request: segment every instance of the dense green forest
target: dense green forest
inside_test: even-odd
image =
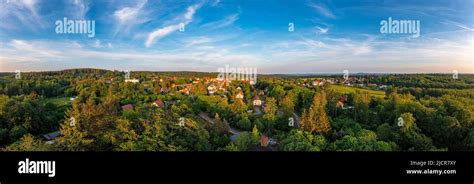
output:
[[[217,73],[179,72],[131,72],[130,77],[140,82],[125,82],[125,72],[94,69],[74,69],[62,71],[22,73],[21,79],[15,79],[15,73],[0,73],[0,150],[9,151],[111,151],[243,151],[252,150],[295,151],[474,151],[474,76],[465,74],[454,80],[451,75],[435,74],[414,74],[358,75],[348,80],[336,75],[314,76],[259,75],[256,85],[250,85],[248,81],[235,81],[229,82],[215,81]],[[50,138],[44,136],[55,132],[57,136]]]

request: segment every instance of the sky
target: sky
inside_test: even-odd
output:
[[[474,0],[346,0],[328,1],[304,0],[93,0],[0,0],[0,72],[25,71],[44,71],[77,68],[97,68],[114,70],[167,71],[196,71],[215,72],[222,67],[241,68],[257,68],[259,73],[304,74],[312,73],[355,72],[384,73],[451,73],[455,70],[461,73],[474,73]],[[387,19],[420,21],[420,36],[416,37],[411,34],[391,34],[381,33],[381,22]],[[95,36],[90,38],[87,34],[57,34],[57,21],[70,20],[95,21]]]

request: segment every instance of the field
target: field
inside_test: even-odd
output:
[[[383,91],[375,90],[365,89],[353,87],[344,86],[336,85],[332,85],[331,84],[330,89],[334,90],[338,92],[345,93],[354,93],[357,91],[363,92],[367,92],[369,95],[383,98],[384,96],[385,98],[385,92]]]
[[[47,102],[54,104],[58,106],[66,106],[71,104],[70,98],[68,97],[54,97],[50,98],[46,98],[45,97],[44,102],[48,103]]]

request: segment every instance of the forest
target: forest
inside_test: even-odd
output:
[[[247,81],[216,81],[217,73],[185,72],[160,72],[132,71],[128,77],[125,72],[95,69],[72,69],[60,71],[22,73],[20,78],[15,78],[15,73],[0,73],[0,151],[7,151],[474,151],[474,75],[462,74],[454,80],[450,74],[361,74],[344,79],[342,75],[259,75],[256,84],[252,85]]]

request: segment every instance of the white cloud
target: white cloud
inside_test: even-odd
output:
[[[215,42],[216,40],[211,38],[207,36],[200,36],[198,37],[192,37],[192,38],[185,41],[186,43],[186,47],[191,47],[191,46],[203,44]]]
[[[8,45],[15,50],[20,51],[27,52],[31,53],[35,55],[39,58],[50,57],[60,57],[60,52],[43,46],[37,45],[34,44],[27,41],[21,40],[11,40]]]
[[[175,31],[179,28],[179,25],[170,25],[172,26],[168,26],[161,28],[160,28],[148,34],[148,36],[146,40],[145,45],[147,48],[154,44],[156,40],[158,40],[170,34]]]
[[[14,1],[1,2],[0,6],[0,19],[3,22],[0,24],[0,28],[7,29],[23,29],[26,27],[32,30],[37,31],[38,28],[45,28],[45,24],[43,22],[41,18],[38,14],[38,8],[39,4],[37,0],[18,0]],[[20,22],[20,24],[17,23]]]
[[[322,28],[318,26],[316,26],[316,28],[318,32],[318,33],[322,34],[326,34],[329,30],[329,28]]]
[[[93,45],[91,46],[95,48],[99,48],[103,47],[100,40],[97,39]]]
[[[122,8],[115,11],[113,15],[114,17],[117,21],[117,25],[114,34],[114,36],[120,32],[122,31],[126,32],[134,26],[138,24],[140,24],[148,20],[148,18],[142,16],[142,10],[144,6],[147,2],[147,0],[140,0],[135,6],[125,7]]]
[[[85,0],[73,0],[73,5],[76,6],[77,10],[78,16],[80,19],[85,19],[86,14],[89,9],[88,5],[86,4]]]
[[[318,39],[310,38],[283,41],[275,40],[265,43],[268,47],[259,47],[257,42],[252,43],[252,48],[259,48],[254,52],[238,52],[238,48],[228,45],[211,45],[217,38],[203,36],[189,39],[189,44],[195,44],[191,47],[182,47],[165,50],[151,50],[131,49],[123,50],[119,48],[100,50],[89,47],[78,47],[79,43],[75,41],[36,41],[14,40],[0,46],[0,71],[13,71],[18,68],[23,71],[32,70],[52,70],[79,67],[92,67],[114,69],[121,67],[135,67],[140,70],[179,70],[212,71],[227,64],[234,66],[241,66],[258,67],[260,73],[303,73],[326,72],[341,72],[344,68],[356,72],[439,72],[448,73],[455,69],[462,73],[472,73],[472,55],[473,41],[460,38],[459,40],[432,39],[414,41],[409,39],[388,41],[372,37],[362,40],[322,38]]]
[[[187,8],[187,11],[184,16],[185,20],[190,20],[188,21],[192,20],[193,17],[196,11],[199,7],[198,5],[193,5],[195,6],[191,6]]]
[[[314,9],[320,14],[326,17],[331,18],[336,18],[336,17],[332,11],[327,7],[322,4],[321,4],[312,3],[308,4],[308,6]]]
[[[221,28],[226,27],[233,24],[233,23],[239,19],[239,15],[238,13],[227,16],[223,19],[216,21],[207,23],[202,25],[201,27],[207,29],[212,30]]]
[[[193,19],[193,17],[196,12],[200,7],[200,5],[198,4],[188,7],[187,10],[183,16],[182,22],[175,24],[156,29],[148,34],[147,38],[145,42],[145,47],[149,47],[155,43],[158,40],[174,32],[179,29],[181,23],[185,25],[189,24]]]

